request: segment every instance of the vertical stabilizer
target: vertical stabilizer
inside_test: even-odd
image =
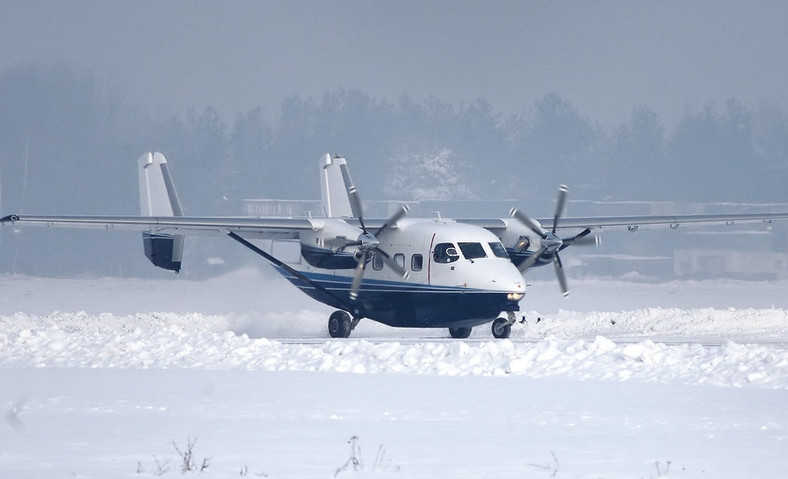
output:
[[[168,168],[166,159],[163,154],[156,152],[148,152],[138,158],[140,206],[140,215],[145,216],[183,216],[183,210]],[[143,243],[145,255],[155,266],[172,271],[179,272],[182,258],[184,236],[153,232],[143,232]]]
[[[148,152],[138,158],[139,170],[140,212],[141,216],[183,216],[183,210],[168,169],[165,156],[157,152]]]
[[[341,165],[346,167],[346,159],[338,156],[332,157],[327,153],[322,156],[320,161],[321,173],[321,194],[322,206],[326,217],[349,218],[354,216],[348,194],[348,186],[342,173]]]

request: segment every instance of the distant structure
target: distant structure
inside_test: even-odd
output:
[[[320,200],[294,200],[272,199],[243,199],[242,203],[245,215],[266,217],[271,216],[294,217],[321,217],[326,216],[323,214]]]
[[[724,277],[731,278],[772,280],[779,279],[788,279],[788,253],[783,252],[742,250],[734,249],[683,249],[674,251],[674,271],[678,276],[697,277]]]

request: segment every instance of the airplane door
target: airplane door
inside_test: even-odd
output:
[[[432,284],[436,279],[439,284],[447,273],[455,270],[455,263],[460,259],[460,255],[455,244],[451,242],[435,242],[435,234],[433,234],[430,244],[430,253],[428,256],[428,283]]]

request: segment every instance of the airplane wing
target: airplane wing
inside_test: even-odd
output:
[[[227,235],[231,233],[242,234],[251,239],[298,239],[302,232],[319,230],[324,226],[324,222],[303,218],[208,217],[194,216],[185,216],[164,155],[157,152],[148,152],[138,158],[140,215],[130,216],[107,215],[99,216],[59,215],[35,215],[13,214],[0,218],[0,224],[9,223],[34,226],[134,230],[143,232],[146,238],[154,238],[158,240],[169,235],[174,242],[182,242],[183,236],[196,234],[209,235]]]
[[[169,216],[98,216],[58,215],[20,215],[14,214],[0,218],[0,224],[7,223],[32,226],[86,228],[130,230],[158,234],[228,235],[231,231],[253,239],[299,239],[301,232],[318,231],[324,227],[325,221],[318,219],[294,218],[215,217]]]
[[[511,211],[512,218],[504,219],[480,219],[458,220],[488,229],[500,238],[512,260],[522,273],[533,267],[553,263],[563,295],[568,295],[567,281],[559,254],[565,248],[574,244],[598,244],[599,237],[591,235],[592,231],[597,229],[623,227],[633,231],[642,226],[652,226],[667,225],[674,230],[682,224],[711,225],[717,224],[728,225],[740,222],[755,222],[760,221],[768,223],[773,220],[788,219],[788,212],[766,213],[675,215],[660,215],[592,217],[562,217],[566,190],[563,186],[559,194],[555,217],[546,219],[533,219],[515,209]],[[574,236],[564,237],[559,236],[559,230],[572,228],[584,230]],[[534,246],[530,238],[533,234],[540,240],[538,246]]]
[[[675,228],[683,224],[729,225],[742,222],[769,222],[773,220],[788,219],[788,212],[771,213],[717,214],[673,215],[649,215],[590,217],[570,217],[560,218],[557,230],[582,228],[595,229],[615,228],[622,227],[632,229],[636,229],[642,226],[668,226]],[[505,230],[516,220],[497,218],[487,218],[483,219],[458,219],[458,221],[482,227],[495,232]],[[545,229],[552,230],[554,218],[541,218],[536,220]]]
[[[225,235],[231,237],[263,255],[268,256],[265,252],[248,242],[248,239],[263,239],[286,240],[300,239],[301,235],[307,232],[320,231],[325,227],[325,221],[319,220],[292,218],[215,217],[165,216],[87,216],[65,215],[21,215],[13,214],[0,218],[0,225],[12,224],[49,227],[92,228],[111,230],[141,230],[145,255],[155,266],[177,272],[181,269],[184,235]],[[272,261],[287,269],[288,267],[271,256]]]
[[[740,222],[754,222],[761,221],[768,222],[779,219],[788,219],[788,213],[747,213],[745,214],[707,214],[685,215],[660,215],[593,217],[569,217],[560,219],[558,229],[565,228],[586,228],[595,229],[599,228],[620,227],[635,228],[641,226],[647,226],[668,225],[675,228],[682,224],[732,224]],[[553,218],[539,220],[543,227],[551,229],[553,225]]]
[[[325,225],[325,219],[265,217],[138,216],[112,215],[108,216],[86,215],[21,215],[13,214],[0,218],[0,224],[14,224],[49,227],[93,228],[110,230],[117,229],[155,233],[204,235],[225,235],[230,232],[243,233],[250,238],[261,239],[298,239],[301,232],[322,230]],[[570,217],[560,219],[558,229],[575,228],[603,229],[607,228],[669,225],[675,228],[682,224],[732,224],[742,222],[769,222],[780,219],[788,219],[788,213],[749,213],[743,214],[675,215],[648,216]],[[498,218],[458,219],[459,222],[471,224],[491,230],[505,230],[513,220]],[[385,223],[385,219],[369,219],[366,226],[377,229]],[[536,219],[544,229],[552,229],[553,219]],[[348,218],[347,224],[355,225],[359,221]]]

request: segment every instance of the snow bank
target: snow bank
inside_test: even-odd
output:
[[[785,332],[786,312],[781,310],[704,310],[689,311],[652,309],[617,313],[588,313],[576,316],[564,311],[561,318],[515,328],[512,340],[480,339],[461,341],[439,338],[392,338],[376,341],[361,339],[339,340],[253,338],[234,330],[247,328],[248,318],[192,313],[157,313],[126,315],[75,313],[54,313],[43,317],[21,313],[0,317],[0,367],[149,368],[239,369],[271,371],[314,371],[346,373],[445,375],[452,376],[489,376],[564,377],[579,380],[625,381],[630,380],[681,384],[788,389],[788,347],[777,343],[745,344],[725,340],[714,344],[660,341],[637,336],[715,331],[725,337],[720,325],[746,324],[756,330]],[[602,336],[578,340],[584,333],[622,326],[629,339],[616,341]],[[298,321],[298,315],[309,317],[309,312],[283,315],[278,321]],[[528,339],[536,330],[547,337]]]
[[[560,377],[585,380],[670,382],[788,389],[788,299],[785,282],[679,282],[644,284],[587,279],[572,281],[576,291],[567,302],[557,298],[555,281],[533,282],[522,305],[527,323],[514,325],[510,341],[492,341],[488,325],[476,327],[470,341],[449,340],[446,330],[402,330],[363,320],[350,340],[328,341],[326,327],[329,309],[312,301],[279,277],[269,277],[252,267],[202,282],[180,279],[136,280],[117,278],[79,279],[53,279],[0,276],[0,286],[5,292],[0,302],[0,367],[153,368],[238,369],[273,371],[314,371],[464,376],[493,376]]]
[[[629,311],[609,312],[592,311],[586,312],[560,310],[549,317],[542,318],[537,312],[528,312],[524,314],[528,322],[527,327],[512,331],[514,335],[524,338],[542,338],[552,336],[571,338],[583,337],[590,338],[600,335],[616,338],[646,338],[663,341],[723,342],[727,341],[746,342],[788,342],[788,311],[781,308],[755,309],[751,308],[739,309],[730,307],[725,309],[707,308],[686,309],[653,307]]]

